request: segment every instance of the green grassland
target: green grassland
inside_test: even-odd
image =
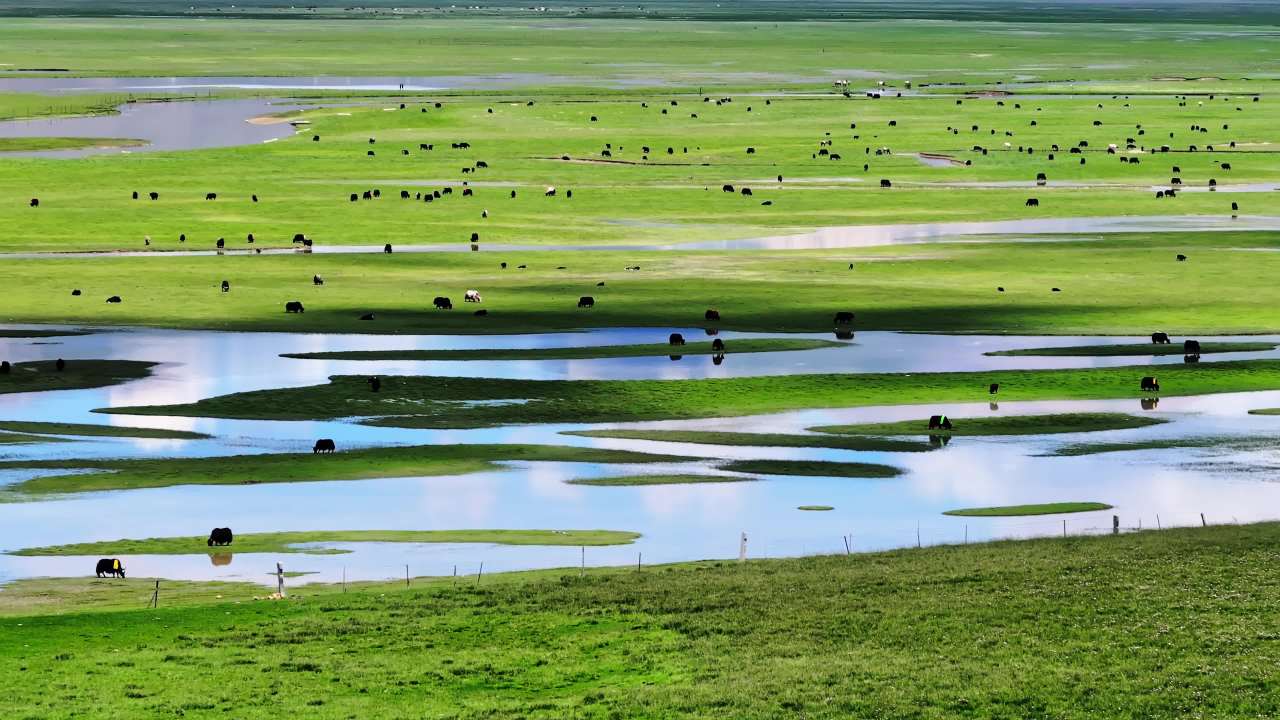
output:
[[[101,460],[15,460],[0,462],[1,469],[76,470],[85,472],[35,477],[6,486],[7,501],[38,495],[165,487],[180,485],[233,485],[320,481],[350,481],[383,478],[454,475],[498,469],[498,461],[534,461],[620,463],[669,462],[686,458],[604,449],[509,444],[505,445],[446,445],[379,448],[345,451],[333,454],[287,453],[214,457]]]
[[[335,543],[479,543],[513,545],[543,545],[600,546],[632,543],[641,536],[637,533],[600,530],[356,530],[352,531],[307,531],[236,534],[231,546],[208,546],[206,536],[114,540],[20,549],[7,554],[19,556],[138,555],[173,555],[235,553],[282,553],[339,554],[351,551],[322,546]],[[313,547],[299,547],[306,543]]]
[[[61,439],[34,435],[8,432],[0,433],[0,444],[25,444],[47,442],[57,442]]]
[[[873,437],[833,437],[829,435],[817,435],[769,433],[682,430],[607,429],[584,431],[567,431],[561,434],[573,436],[735,446],[768,447],[808,447],[880,452],[922,452],[936,449],[931,444],[921,442]]]
[[[163,439],[182,439],[187,440],[206,439],[211,436],[201,433],[177,430],[71,423],[27,421],[0,421],[0,430],[11,433],[28,433],[40,435],[66,435],[86,437],[109,437]]]
[[[11,152],[49,151],[72,150],[88,148],[122,148],[133,147],[145,144],[144,141],[131,139],[117,138],[46,137],[35,138],[0,138],[0,153]]]
[[[33,361],[13,363],[9,374],[0,374],[0,394],[101,387],[146,377],[155,363],[121,360],[72,360],[67,362],[65,371],[56,370],[56,361]]]
[[[1124,344],[1031,348],[989,352],[988,356],[1060,356],[1083,357],[1134,356],[1154,356],[1183,355],[1184,351],[1182,342],[1166,344]],[[1237,352],[1255,352],[1275,349],[1276,344],[1267,342],[1201,342],[1200,354],[1207,354]]]
[[[1000,382],[1002,401],[1138,398],[1141,377],[1158,374],[1164,396],[1280,389],[1280,361],[1239,361],[1181,366],[1141,366],[1056,370],[1013,370],[950,373],[807,375],[679,380],[520,380],[418,376],[386,376],[379,394],[370,393],[365,377],[335,376],[325,385],[246,392],[205,399],[192,404],[110,408],[102,411],[123,414],[294,420],[364,417],[368,424],[401,427],[445,428],[534,423],[594,423],[748,415],[812,408],[962,402],[986,399],[988,383]],[[1002,432],[1031,426],[1031,419],[997,422]],[[1137,427],[1151,423],[1136,419],[1124,421],[1123,427]],[[459,401],[520,401],[495,405]],[[1083,427],[1099,427],[1098,418],[1091,418]]]
[[[1089,432],[1139,428],[1162,424],[1168,420],[1117,413],[1066,413],[1061,414],[964,418],[950,417],[954,426],[951,430],[939,429],[930,430],[926,420],[816,427],[813,431],[846,435],[929,435],[984,436],[1036,435]]]
[[[393,360],[426,361],[475,360],[497,361],[508,360],[584,359],[679,355],[695,355],[797,351],[842,346],[839,342],[805,339],[772,338],[750,339],[737,339],[726,342],[724,350],[713,350],[710,339],[704,342],[689,338],[686,345],[673,346],[668,343],[590,346],[559,348],[530,348],[451,350],[334,351],[283,354],[283,357],[303,359],[384,361]]]
[[[301,114],[312,125],[276,143],[207,150],[103,156],[79,160],[12,158],[0,168],[0,197],[42,200],[38,209],[17,201],[0,204],[0,219],[14,226],[0,244],[0,250],[144,250],[143,236],[152,237],[150,250],[211,249],[219,236],[241,251],[250,232],[257,248],[285,247],[299,231],[325,245],[429,244],[466,250],[472,233],[479,232],[481,249],[498,243],[597,245],[671,244],[787,234],[824,226],[1096,216],[1230,215],[1231,200],[1240,201],[1242,215],[1280,214],[1277,193],[1184,192],[1174,199],[1156,199],[1153,187],[1177,176],[1189,187],[1280,181],[1270,150],[1280,139],[1269,103],[1220,96],[1193,110],[1172,96],[992,98],[945,98],[739,97],[721,107],[697,95],[639,94],[585,98],[532,92],[520,97],[449,97],[440,109],[412,97],[403,111],[390,99],[367,106],[324,108]],[[475,196],[450,195],[428,204],[398,196],[472,182]],[[1109,142],[1124,148],[1129,137],[1142,148],[1137,165],[1105,152]],[[922,151],[973,163],[933,168],[915,157]],[[347,195],[378,188],[382,198],[351,203]],[[131,200],[132,190],[160,192],[158,201]],[[753,196],[720,192],[723,184],[751,187]],[[1056,186],[1031,187],[1040,171]],[[1067,152],[1083,140],[1089,144],[1081,156]],[[546,186],[559,187],[558,197],[543,197]],[[1150,153],[1164,143],[1180,152]],[[1038,197],[1039,208],[1024,207],[1027,197]],[[464,175],[479,160],[489,166]],[[450,149],[463,140],[470,149]]]
[[[1005,517],[1043,515],[1095,511],[1111,509],[1113,506],[1104,503],[1092,502],[1061,502],[1055,503],[1034,504],[950,510],[943,513],[945,515],[971,517]]]
[[[1275,233],[1257,232],[1111,236],[1091,242],[921,245],[843,250],[664,253],[660,252],[590,253],[557,252],[110,258],[6,260],[0,276],[24,292],[11,294],[0,313],[4,321],[339,333],[501,333],[616,326],[702,326],[705,308],[718,308],[724,329],[776,331],[831,331],[834,311],[855,310],[858,329],[1037,334],[1137,334],[1159,329],[1183,335],[1280,331],[1280,308],[1265,301],[1280,266]],[[480,288],[488,317],[475,317],[459,304],[466,288]],[[435,311],[430,303],[437,294],[454,298],[456,310]],[[303,300],[306,314],[285,315],[285,301]],[[586,294],[596,299],[593,309],[577,309],[577,299]],[[1176,252],[1197,253],[1197,263],[1177,263]],[[222,279],[231,281],[231,293],[218,292]],[[122,304],[103,303],[109,295],[121,295]],[[320,274],[327,284],[313,287],[312,274]],[[368,311],[377,314],[372,322],[358,320]],[[634,262],[640,272],[623,270]]]
[[[393,717],[410,706],[416,714],[535,718],[677,716],[938,717],[979,716],[1090,718],[1132,713],[1147,717],[1276,715],[1273,618],[1280,609],[1273,568],[1280,525],[1264,524],[1126,534],[1116,537],[1052,539],[905,550],[887,553],[633,569],[546,572],[473,580],[375,584],[366,589],[302,588],[290,602],[253,602],[263,590],[242,584],[165,583],[159,610],[142,610],[151,590],[147,581],[33,580],[6,587],[0,599],[27,612],[0,620],[5,706],[40,717],[68,717],[73,706],[93,706],[95,716],[114,719],[175,712],[262,718],[289,714],[316,718]]]
[[[881,73],[888,79],[987,82],[1029,72],[1035,79],[1147,79],[1158,76],[1239,78],[1259,75],[1276,61],[1249,52],[1258,43],[1249,26],[1219,26],[1216,34],[1196,25],[1142,25],[1092,23],[1043,25],[1033,21],[1063,17],[1005,7],[990,17],[999,23],[925,22],[648,22],[640,20],[536,19],[521,11],[496,18],[445,17],[360,23],[326,20],[279,21],[179,18],[7,19],[0,33],[5,61],[15,68],[63,68],[75,75],[494,75],[529,73],[539,84],[588,85],[626,80],[629,84],[707,86],[749,82],[779,84]],[[820,17],[841,17],[841,7],[828,3],[814,14]],[[1164,8],[1158,18],[1174,24],[1185,14]],[[1226,13],[1214,19],[1220,23],[1231,21]],[[941,50],[949,62],[937,62]],[[1092,10],[1079,17],[1098,17]]]

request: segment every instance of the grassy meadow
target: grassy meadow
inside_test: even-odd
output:
[[[507,577],[372,585],[362,589],[304,588],[290,602],[253,601],[264,590],[241,584],[166,583],[159,610],[142,610],[151,589],[148,581],[23,581],[0,592],[0,604],[23,609],[0,620],[3,705],[28,716],[67,717],[85,706],[104,719],[163,714],[264,718],[286,713],[316,718],[397,717],[410,706],[415,714],[531,718],[694,717],[983,717],[1268,716],[1278,713],[1273,642],[1277,592],[1273,568],[1280,526],[1262,524],[905,550],[887,553],[590,571],[547,571]],[[92,597],[104,611],[66,613],[66,603],[86,603]]]

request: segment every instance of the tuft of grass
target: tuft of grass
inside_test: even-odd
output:
[[[971,517],[1005,517],[1059,514],[1085,512],[1112,509],[1112,505],[1096,502],[1063,502],[1057,503],[1034,504],[960,509],[945,511],[943,515]]]
[[[1166,423],[1164,419],[1117,413],[1067,413],[1058,414],[964,418],[948,416],[954,427],[950,430],[929,430],[927,420],[813,427],[812,431],[838,434],[861,435],[928,435],[983,436],[1036,435],[1075,433],[1140,428]]]
[[[717,465],[720,470],[745,473],[768,475],[785,475],[860,478],[890,478],[900,476],[903,472],[900,468],[885,465],[869,463],[791,460],[735,460]]]
[[[55,422],[19,421],[0,421],[0,431],[53,435],[67,435],[87,437],[110,437],[160,439],[207,439],[212,436],[201,433],[177,430]]]
[[[755,481],[759,478],[725,475],[666,474],[662,475],[641,475],[575,479],[566,481],[570,484],[589,486],[612,487],[687,484],[707,484]]]
[[[22,152],[72,150],[88,148],[124,148],[145,145],[145,141],[135,139],[121,138],[51,137],[5,137],[0,139],[0,153],[9,152]]]
[[[566,431],[561,434],[574,436],[733,446],[770,447],[808,447],[883,452],[923,452],[936,449],[928,443],[870,437],[839,437],[815,435],[763,433],[746,433],[713,431],[605,429],[586,431]]]
[[[798,510],[803,511],[829,511],[834,510],[834,506],[820,505],[803,505],[797,507]]]
[[[713,350],[710,342],[690,342],[680,347],[666,343],[548,348],[473,349],[461,350],[396,350],[374,351],[335,351],[304,353],[286,353],[283,357],[302,359],[371,361],[454,361],[483,360],[487,361],[516,360],[594,359],[651,356],[731,354],[796,351],[845,346],[847,344],[832,341],[808,339],[765,338],[761,339],[737,339],[726,342],[724,350]]]
[[[560,446],[466,444],[374,448],[339,452],[329,455],[306,453],[261,454],[220,457],[96,460],[16,460],[0,462],[0,469],[81,470],[90,472],[38,476],[7,486],[19,499],[23,496],[164,487],[179,485],[226,485],[326,481],[350,481],[383,478],[452,475],[498,469],[501,461],[536,461],[614,463],[645,463],[683,461],[690,458],[614,450]]]
[[[48,556],[178,555],[240,553],[274,553],[339,554],[351,551],[324,546],[336,543],[475,543],[510,545],[539,545],[600,546],[632,543],[641,536],[637,533],[605,530],[554,530],[477,529],[471,530],[390,530],[322,531],[305,531],[237,534],[230,546],[208,546],[206,536],[129,539],[26,548],[8,553],[17,556],[43,557]],[[301,547],[304,543],[314,547]]]

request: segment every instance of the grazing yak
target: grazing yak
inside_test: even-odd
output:
[[[305,311],[303,304],[299,301],[290,301],[285,303],[285,313],[304,313]]]
[[[947,416],[943,415],[934,415],[930,417],[927,430],[949,430],[953,429],[953,425]]]
[[[121,303],[122,301],[121,297],[117,295],[113,295],[106,299],[106,302],[114,304]]]
[[[388,243],[384,245],[383,250],[384,254],[390,254],[393,252],[392,245]]]
[[[322,277],[318,275],[313,275],[313,286],[320,286],[324,285],[324,281]]]
[[[215,244],[217,249],[221,250],[225,248],[225,238],[218,238]]]
[[[371,392],[380,392],[381,386],[381,382],[380,378],[375,376],[376,377],[369,377],[367,381],[370,387]]]
[[[121,579],[125,579],[125,568],[119,559],[109,558],[105,558],[97,561],[95,571],[96,576],[100,578],[105,577],[116,577]]]
[[[149,192],[149,196],[150,200],[158,200],[159,196],[158,192]]]
[[[233,534],[230,528],[214,528],[210,533],[207,543],[208,546],[228,546],[232,544],[233,540]]]
[[[989,394],[994,395],[998,393],[1000,387],[998,383],[991,383],[989,386]]]
[[[673,333],[669,335],[669,345],[674,346],[683,346],[687,343],[681,333]]]
[[[589,296],[583,296],[579,298],[577,305],[578,308],[592,308],[595,302],[593,297]]]
[[[725,349],[725,345],[722,339],[717,338],[712,341],[712,350],[718,352],[723,352]]]
[[[372,321],[376,318],[374,313],[365,313],[359,317],[359,320],[364,321]]]
[[[409,199],[410,197],[410,193],[406,190],[401,190],[400,195],[401,199]]]
[[[1177,254],[1176,256],[1176,260],[1180,262],[1185,261],[1189,258],[1184,254]]]
[[[1156,378],[1151,376],[1147,376],[1142,378],[1140,386],[1140,390],[1143,391],[1160,392],[1160,387]]]
[[[11,365],[9,361],[0,361],[0,374],[11,374]]]
[[[1189,355],[1194,355],[1198,356],[1201,352],[1201,347],[1199,341],[1189,339],[1184,341],[1184,354]]]
[[[855,317],[853,312],[847,311],[840,311],[835,313],[833,320],[834,324],[841,325],[847,325],[852,323]]]
[[[890,179],[880,179],[880,188],[891,188],[892,186]]]
[[[714,321],[718,322],[721,318],[718,310],[712,309],[707,309],[704,314],[704,319],[707,321]]]
[[[1170,342],[1169,336],[1164,332],[1153,332],[1151,335],[1151,340],[1153,344],[1169,344]]]
[[[741,189],[741,195],[746,196],[752,196],[753,194],[752,189],[745,187]]]
[[[215,193],[207,193],[205,197],[206,201],[216,200],[217,198],[217,194]]]
[[[38,207],[39,205],[39,199],[37,198],[31,198],[30,203],[30,207]]]
[[[488,310],[484,309],[474,311],[473,316],[483,317],[488,315]]]
[[[722,192],[731,193],[735,192],[734,186],[730,184],[724,184],[722,187]]]
[[[1039,200],[1036,198],[1028,198],[1025,202],[1025,207],[1039,207]]]
[[[349,201],[352,202],[356,202],[359,200],[359,196],[355,193],[351,193],[349,197]]]
[[[322,438],[315,441],[313,448],[313,454],[333,454],[336,450],[335,442],[331,439]]]
[[[221,291],[225,293],[230,291],[230,286],[229,281],[223,280],[221,283]]]
[[[82,294],[81,290],[77,289],[73,289],[71,293],[72,296],[81,296]]]
[[[475,303],[482,303],[482,297],[478,290],[470,289],[465,291],[464,296],[464,302]]]
[[[433,299],[434,308],[438,310],[452,310],[453,307],[451,301],[448,297],[438,296]]]

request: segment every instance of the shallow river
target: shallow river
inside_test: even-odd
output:
[[[1280,485],[1274,482],[1276,453],[1193,450],[1148,451],[1084,457],[1042,457],[1042,453],[1072,442],[1231,434],[1280,438],[1280,419],[1246,415],[1247,409],[1280,405],[1280,392],[1162,399],[1156,411],[1142,410],[1137,400],[946,405],[805,411],[758,417],[637,424],[649,427],[795,432],[820,424],[919,418],[936,411],[958,416],[1089,410],[1152,413],[1173,422],[1145,429],[1046,437],[954,439],[944,450],[914,454],[695,445],[578,438],[558,434],[574,425],[436,431],[365,427],[345,422],[277,422],[117,416],[90,413],[93,408],[188,401],[242,390],[321,383],[331,374],[431,374],[536,378],[686,378],[786,373],[953,370],[1141,364],[1152,358],[990,358],[985,352],[1007,348],[1142,341],[1136,338],[943,336],[866,332],[840,348],[728,357],[720,367],[704,356],[559,361],[427,362],[364,362],[285,359],[278,353],[352,349],[538,347],[659,342],[673,329],[633,328],[520,336],[346,336],[119,330],[61,338],[0,340],[0,357],[18,361],[43,358],[124,358],[162,361],[152,377],[109,388],[0,396],[0,418],[98,423],[191,429],[215,435],[210,441],[108,439],[0,447],[2,458],[195,456],[307,450],[315,437],[333,437],[340,448],[392,444],[483,443],[559,443],[674,453],[708,459],[668,466],[607,466],[565,463],[510,464],[502,470],[463,476],[219,487],[195,486],[94,494],[0,506],[0,548],[134,537],[201,534],[227,524],[239,533],[282,530],[505,528],[620,529],[644,533],[636,545],[586,549],[586,563],[596,565],[736,557],[740,532],[749,534],[748,554],[756,557],[842,551],[848,534],[856,551],[927,543],[1062,533],[1063,517],[988,519],[943,517],[951,508],[1053,501],[1099,500],[1116,505],[1117,510],[1065,516],[1068,532],[1100,532],[1115,512],[1127,527],[1194,523],[1243,521],[1275,517]],[[238,555],[215,562],[203,556],[141,556],[125,558],[132,576],[268,580],[265,574],[281,558],[287,569],[316,572],[294,582],[402,577],[406,563],[414,575],[491,571],[578,564],[581,549],[468,545],[352,544],[347,555]],[[566,485],[572,478],[649,472],[708,471],[712,459],[726,457],[855,460],[892,464],[908,471],[894,480],[779,477],[748,483],[607,488]],[[0,580],[39,575],[84,575],[95,558],[0,558]],[[1271,352],[1204,356],[1212,360],[1280,356]],[[796,507],[811,504],[835,506],[831,512],[802,512]],[[699,343],[699,329],[674,328]],[[726,342],[753,334],[724,332]],[[22,473],[8,473],[0,482],[20,480]]]

